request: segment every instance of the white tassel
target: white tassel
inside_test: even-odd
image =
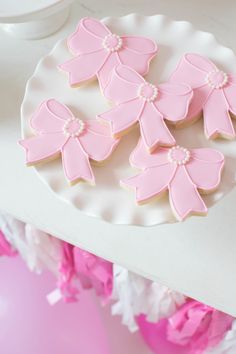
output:
[[[160,320],[173,314],[179,306],[185,302],[185,297],[179,293],[175,292],[164,286],[128,271],[128,270],[120,266],[114,264],[113,269],[114,278],[113,281],[113,293],[112,298],[117,301],[112,307],[112,315],[122,315],[122,323],[128,326],[129,330],[132,332],[139,330],[135,320],[136,316],[143,314],[147,316],[147,320],[154,323]]]
[[[53,273],[58,274],[58,265],[61,258],[61,241],[43,232],[36,229],[32,226],[19,221],[12,217],[8,215],[4,214],[0,214],[0,228],[4,234],[9,243],[17,250],[26,263],[30,270],[39,273],[46,268],[53,272]]]
[[[29,251],[28,258],[28,265],[31,270],[35,271],[40,272],[44,269],[47,269],[56,275],[59,275],[58,266],[62,256],[62,250],[61,241],[56,238],[51,236],[44,232],[39,230],[32,226],[26,223],[25,230],[25,239],[28,246]]]
[[[137,299],[141,297],[142,292],[145,291],[145,280],[138,276],[124,268],[114,264],[113,267],[113,291],[112,298],[117,301],[112,307],[112,315],[122,315],[122,323],[128,327],[131,332],[135,332],[138,328],[135,319],[135,311],[137,311]]]
[[[147,316],[147,321],[155,323],[161,319],[168,317],[176,312],[176,311],[186,300],[185,296],[179,293],[172,290],[167,287],[156,282],[152,282],[147,295],[146,308],[145,312]]]

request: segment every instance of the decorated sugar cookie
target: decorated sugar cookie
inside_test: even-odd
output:
[[[96,19],[92,18],[83,18],[79,23],[77,29],[68,39],[68,46],[70,50],[76,57],[58,66],[69,74],[69,81],[71,86],[75,86],[93,79],[98,78],[101,88],[103,89],[108,80],[110,74],[113,68],[120,64],[125,64],[137,70],[141,75],[145,75],[148,71],[150,62],[157,52],[157,46],[155,42],[150,39],[144,37],[123,35],[125,36],[120,36],[111,32],[103,23]]]
[[[194,214],[205,215],[207,212],[207,208],[199,193],[200,192],[212,192],[218,187],[221,178],[221,174],[224,164],[224,156],[219,152],[213,149],[207,148],[192,149],[190,150],[179,146],[175,146],[171,148],[159,148],[151,154],[148,154],[141,139],[130,157],[130,161],[131,165],[142,170],[139,174],[121,181],[121,185],[127,186],[135,189],[137,203],[144,203],[155,197],[161,196],[164,192],[169,191],[169,201],[174,214],[178,220],[184,220],[190,214]]]
[[[236,75],[228,74],[218,69],[215,64],[208,59],[197,54],[193,54],[189,53],[184,55],[175,71],[170,78],[170,82],[184,82],[188,84],[192,87],[194,94],[193,99],[190,105],[187,119],[190,120],[200,117],[203,112],[205,136],[209,139],[213,139],[219,137],[231,139],[235,138],[235,132],[229,111],[236,116]]]
[[[142,139],[147,150],[151,152],[159,145],[164,146],[171,146],[175,145],[175,140],[165,123],[164,119],[175,123],[184,119],[187,115],[188,107],[192,97],[192,91],[190,86],[184,84],[164,83],[157,86],[147,82],[145,79],[132,69],[123,65],[119,65],[113,71],[110,80],[104,91],[104,95],[110,100],[117,104],[111,110],[97,116],[102,121],[110,124],[113,137],[118,137],[130,130],[137,122],[139,122]]]
[[[21,140],[19,143],[26,149],[26,161],[27,165],[32,165],[58,157],[58,155],[62,155],[62,163],[66,178],[72,183],[78,182],[80,180],[85,180],[94,184],[95,180],[90,164],[90,159],[99,162],[106,160],[111,154],[118,143],[118,140],[111,138],[108,129],[100,124],[95,120],[88,120],[84,121],[74,116],[68,108],[54,99],[49,99],[41,104],[34,114],[31,119],[31,127],[35,132],[35,136]]]

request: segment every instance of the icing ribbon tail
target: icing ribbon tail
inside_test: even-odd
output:
[[[86,60],[90,60],[89,59],[81,55],[73,58],[59,65],[58,68],[68,73],[69,73],[69,82],[71,86],[74,86],[91,79],[96,75],[96,69],[93,70],[92,71],[90,67],[86,72],[86,65],[85,67]]]
[[[132,176],[131,177],[124,179],[123,178],[120,182],[121,186],[127,187],[135,190],[136,196],[136,201],[139,202],[140,202],[142,198],[140,198],[140,189],[141,184],[142,174],[138,175]]]
[[[174,206],[172,201],[171,200],[171,205],[172,205],[175,211],[176,215],[180,221],[184,220],[189,214],[194,214],[205,215],[207,212],[207,208],[200,195],[196,187],[193,187],[191,193],[188,198],[185,199],[184,204],[182,198],[179,199],[175,199],[174,204]]]
[[[227,103],[226,105],[223,92],[214,90],[214,91],[209,98],[203,109],[204,117],[204,125],[205,133],[208,139],[217,137],[219,135],[231,139],[235,137],[235,132],[230,115],[228,110],[229,108]]]
[[[150,152],[155,149],[157,145],[164,145],[171,146],[175,145],[175,140],[164,121],[163,117],[155,107],[154,105],[152,106],[146,104],[144,108],[143,113],[140,118],[140,124],[141,134],[147,148]]]
[[[142,102],[140,103],[139,99],[133,99],[128,102],[122,103],[114,107],[108,111],[101,114],[97,116],[98,119],[110,125],[112,133],[115,136],[120,134],[121,133],[126,131],[134,125],[138,120],[138,118],[142,112],[143,107],[143,103]]]
[[[156,146],[160,145],[167,146],[171,146],[175,145],[176,141],[175,140],[168,128],[163,119],[159,119],[158,124],[158,128],[155,132],[156,138],[155,142],[151,145],[149,143],[149,150],[152,151]],[[144,138],[144,142],[145,141],[148,139]],[[152,135],[154,133],[153,131]]]
[[[217,120],[216,122],[214,118],[213,120],[212,117],[205,114],[204,117],[204,123],[205,133],[208,139],[214,138],[221,134],[224,138],[224,136],[231,139],[235,137],[235,131],[229,114],[227,110],[223,112],[217,116]]]
[[[19,142],[20,145],[25,149],[26,153],[26,163],[29,164],[33,164],[38,162],[46,158],[52,157],[59,153],[60,149],[60,146],[63,142],[63,138],[57,137],[57,139],[54,144],[54,142],[52,138],[51,140],[48,139],[49,135],[45,134],[41,134],[41,135],[34,136],[27,139],[21,140]]]
[[[108,56],[104,50],[99,50],[91,53],[84,53],[80,54],[73,58],[59,65],[59,68],[69,73],[69,81],[72,86],[92,79],[96,76],[99,70],[106,60]]]
[[[175,177],[170,184],[169,191],[169,197],[171,206],[178,220],[183,221],[189,214],[206,215],[207,211],[207,208],[198,191],[196,187],[192,182],[189,177],[184,167],[177,169]]]
[[[81,79],[79,76],[79,73],[78,66],[77,62],[79,62],[78,57],[76,57],[74,58],[69,60],[59,65],[58,68],[68,73],[69,73],[69,79],[70,85],[75,85],[80,83]],[[77,67],[77,71],[76,69]]]

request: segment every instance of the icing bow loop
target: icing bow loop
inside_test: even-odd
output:
[[[187,119],[191,120],[197,117],[203,113],[205,134],[208,139],[213,139],[219,136],[224,138],[233,139],[235,136],[235,132],[230,114],[236,115],[236,75],[228,74],[217,68],[215,64],[208,59],[197,54],[189,53],[183,56],[175,71],[171,76],[169,82],[184,82],[188,84],[192,87],[194,95],[189,108]]]
[[[103,23],[93,18],[83,18],[79,23],[77,29],[68,39],[68,47],[76,57],[60,65],[61,69],[69,73],[69,82],[73,86],[93,79],[96,75],[103,90],[108,81],[111,70],[116,66],[122,63],[131,66],[141,74],[145,75],[148,70],[150,61],[157,52],[157,45],[151,40],[143,37],[135,36],[120,36],[111,32]]]

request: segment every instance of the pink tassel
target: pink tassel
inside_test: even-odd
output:
[[[167,339],[166,330],[169,322],[165,319],[163,319],[155,323],[148,322],[145,315],[140,315],[135,318],[138,325],[139,330],[144,340],[151,350],[156,354],[189,354],[189,346],[182,346],[172,343]]]
[[[63,242],[62,249],[62,259],[59,268],[60,276],[58,282],[58,287],[65,302],[74,302],[78,300],[78,295],[79,293],[78,286],[74,285],[74,284],[77,280],[77,276],[75,270],[74,265],[73,248],[75,247],[66,242]]]
[[[17,252],[6,239],[2,231],[0,229],[0,256],[4,256],[12,257],[17,255]]]
[[[162,320],[154,324],[147,321],[146,317],[143,315],[138,316],[136,319],[140,332],[148,346],[157,354],[202,354],[216,346],[224,337],[226,333],[232,326],[233,317],[194,300],[189,300],[177,310],[175,314],[171,316],[166,320]]]
[[[111,295],[113,286],[113,265],[109,262],[77,247],[74,247],[74,256],[75,268],[82,285],[84,289],[94,288],[98,296],[102,298],[105,304]]]
[[[176,344],[183,345],[189,345],[190,349],[189,354],[199,354],[204,353],[205,350],[215,346],[221,341],[227,331],[231,328],[233,317],[194,300],[190,300],[185,304],[172,316],[168,319],[167,336],[168,340]]]

